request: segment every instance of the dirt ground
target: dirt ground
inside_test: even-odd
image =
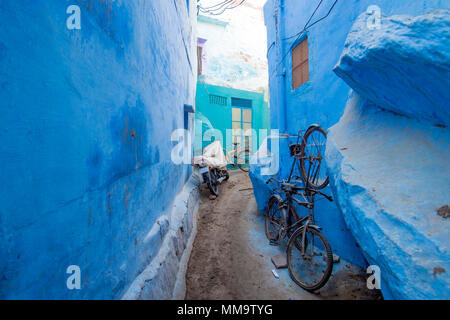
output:
[[[380,299],[380,293],[366,289],[366,283],[367,275],[361,270],[356,270],[349,265],[342,261],[334,265],[333,274],[326,286],[317,293],[313,294],[306,291],[299,287],[291,280],[287,269],[277,269],[279,279],[275,278],[271,271],[275,268],[271,261],[271,257],[276,254],[285,251],[286,241],[279,247],[270,245],[264,233],[264,216],[258,212],[251,185],[248,175],[242,172],[237,171],[232,173],[230,179],[220,185],[220,196],[215,200],[208,200],[209,192],[204,184],[201,188],[201,201],[199,207],[197,233],[190,258],[186,275],[186,300],[221,299],[231,300],[236,299],[261,300],[268,299],[302,300],[307,299]]]

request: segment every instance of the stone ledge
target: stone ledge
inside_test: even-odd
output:
[[[385,299],[448,299],[450,278],[448,272],[450,268],[448,246],[448,222],[437,214],[437,209],[449,202],[447,194],[448,186],[447,162],[449,139],[447,129],[438,128],[426,123],[384,111],[356,93],[351,94],[344,114],[340,121],[329,130],[326,153],[326,161],[330,177],[330,182],[336,201],[340,207],[346,223],[358,242],[369,264],[378,266],[381,271],[381,289]]]

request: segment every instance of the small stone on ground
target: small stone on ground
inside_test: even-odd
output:
[[[281,254],[276,255],[271,258],[272,262],[275,266],[278,269],[283,268],[287,268],[287,260],[286,255],[279,253]]]

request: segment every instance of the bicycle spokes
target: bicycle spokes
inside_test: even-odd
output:
[[[250,154],[247,152],[240,152],[237,156],[237,164],[246,165],[248,165],[250,161]]]
[[[292,237],[288,246],[288,250],[289,270],[291,275],[295,282],[304,288],[314,290],[323,285],[327,281],[331,271],[332,257],[331,250],[327,242],[319,232],[308,230],[303,236],[303,232],[296,232]],[[295,244],[300,242],[300,245]]]
[[[302,174],[305,180],[307,180],[314,187],[322,188],[327,184],[328,176],[323,164],[326,145],[326,132],[320,128],[314,128],[306,132],[303,143],[303,152],[301,156],[301,162],[298,169]]]
[[[281,227],[281,211],[277,203],[273,203],[275,204],[272,204],[269,210],[266,218],[266,222],[267,236],[270,240],[277,240],[279,237],[279,235]]]

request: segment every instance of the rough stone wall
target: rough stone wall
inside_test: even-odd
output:
[[[366,24],[367,14],[361,15],[350,32],[340,61],[335,70],[354,90],[350,95],[344,114],[338,123],[330,129],[326,157],[334,194],[347,224],[361,246],[363,252],[369,263],[380,268],[381,289],[385,298],[406,299],[449,299],[450,265],[448,218],[442,212],[448,211],[450,183],[450,136],[448,126],[448,114],[450,67],[449,43],[450,10],[442,10],[419,16],[395,16],[383,18],[379,29],[368,29]]]
[[[195,2],[182,0],[153,1],[147,0],[126,0],[21,1],[8,0],[0,2],[0,96],[1,105],[0,126],[0,182],[0,242],[0,298],[118,299],[157,254],[163,240],[159,234],[153,234],[152,229],[171,208],[174,199],[189,175],[189,166],[175,166],[170,158],[172,130],[184,127],[183,104],[194,105],[196,70]],[[81,290],[71,290],[66,287],[66,267],[77,264],[81,270]],[[68,5],[78,5],[81,9],[81,30],[67,30]],[[191,3],[190,15],[185,3]]]

